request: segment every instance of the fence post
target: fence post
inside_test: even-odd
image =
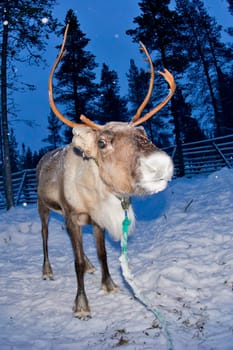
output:
[[[178,176],[181,177],[185,176],[185,168],[184,164],[183,151],[182,144],[180,140],[178,140],[176,147],[176,151],[178,164],[179,172]]]
[[[18,190],[16,198],[16,203],[14,204],[18,205],[18,201],[19,202],[23,187],[26,176],[26,174],[27,170],[24,170],[20,185]]]
[[[231,168],[231,165],[228,161],[224,155],[221,151],[220,149],[215,142],[212,142],[213,145],[219,154],[226,164],[228,168]]]

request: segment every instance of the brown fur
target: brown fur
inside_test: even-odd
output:
[[[50,210],[56,211],[64,216],[67,229],[73,246],[77,284],[77,293],[74,305],[74,316],[84,319],[91,315],[84,285],[84,272],[93,270],[94,268],[83,251],[81,226],[92,223],[96,241],[97,251],[101,266],[102,274],[102,288],[108,292],[118,290],[109,273],[104,238],[104,229],[106,228],[118,239],[121,234],[121,223],[124,217],[124,213],[119,198],[142,193],[139,184],[141,175],[140,168],[140,157],[145,157],[155,153],[161,152],[149,141],[143,128],[131,127],[124,123],[117,123],[113,122],[107,124],[99,130],[94,131],[87,127],[78,127],[74,129],[74,135],[72,144],[48,153],[40,161],[37,168],[38,190],[38,209],[42,225],[43,250],[44,254],[43,273],[44,278],[53,278],[53,273],[48,254],[48,222]],[[130,220],[134,220],[133,212],[130,205],[129,212]]]

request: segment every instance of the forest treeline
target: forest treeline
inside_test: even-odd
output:
[[[27,168],[34,168],[41,156],[50,149],[69,143],[72,135],[71,129],[62,124],[51,110],[48,114],[47,137],[43,140],[46,146],[33,153],[26,143],[19,146],[15,137],[13,123],[9,124],[12,99],[14,89],[35,88],[29,84],[23,85],[13,68],[15,61],[23,61],[32,64],[39,64],[44,60],[46,47],[50,34],[54,33],[62,40],[66,25],[69,22],[69,29],[66,46],[67,52],[55,74],[56,84],[54,90],[54,97],[57,105],[61,105],[65,115],[71,120],[79,122],[79,115],[84,114],[96,122],[101,124],[111,121],[128,121],[135,113],[147,93],[150,76],[147,66],[139,68],[132,58],[127,73],[128,93],[121,97],[118,73],[102,62],[100,80],[96,81],[96,69],[99,65],[94,54],[88,49],[89,39],[83,31],[76,12],[71,9],[65,14],[64,23],[60,23],[52,15],[56,0],[43,1],[39,0],[31,1],[6,0],[0,2],[3,26],[1,32],[1,159],[0,175],[8,179],[10,173]],[[233,28],[223,28],[209,12],[204,0],[143,0],[138,2],[138,16],[132,19],[132,28],[126,28],[126,34],[136,43],[142,41],[146,46],[152,58],[155,70],[169,69],[174,75],[177,85],[177,91],[169,104],[144,125],[152,141],[160,147],[165,147],[176,144],[178,148],[182,143],[204,139],[233,133],[233,48],[232,44]],[[165,97],[168,87],[166,82],[159,78],[155,82],[155,89],[151,99],[144,111],[148,111]],[[233,0],[224,0],[230,15],[233,15]],[[41,26],[41,20],[48,24]]]

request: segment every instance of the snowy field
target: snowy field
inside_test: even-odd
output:
[[[129,241],[129,251],[130,265],[136,281],[155,309],[159,311],[165,321],[172,342],[171,348],[177,350],[233,350],[233,171],[225,168],[207,177],[173,180],[166,191],[158,195],[142,199],[137,199],[134,203],[137,219],[135,232]],[[85,229],[84,240],[86,254],[95,265],[97,269],[94,274],[85,276],[87,294],[92,312],[92,318],[88,321],[81,321],[72,317],[72,306],[76,291],[76,281],[74,272],[72,251],[62,218],[56,215],[52,216],[50,222],[50,258],[55,274],[55,281],[45,281],[41,279],[42,249],[40,233],[40,224],[35,206],[13,208],[8,212],[0,212],[0,350],[7,350],[56,350],[77,350],[81,349],[108,350],[114,348],[120,348],[136,350],[148,349],[161,350],[168,349],[169,345],[164,329],[159,326],[152,312],[148,311],[133,295],[123,279],[119,260],[120,252],[120,244],[107,239],[107,246],[109,266],[113,278],[120,288],[118,293],[108,295],[100,290],[100,271],[90,226]]]

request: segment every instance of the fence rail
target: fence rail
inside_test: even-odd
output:
[[[180,176],[181,172],[181,165],[182,167],[184,176],[189,177],[195,176],[201,174],[208,174],[218,170],[226,166],[232,169],[233,165],[233,135],[228,135],[228,136],[195,142],[183,144],[179,150],[176,146],[167,148],[165,150],[173,159],[175,167],[175,177]],[[30,169],[12,174],[12,183],[14,199],[14,205],[19,205],[36,203],[37,199],[36,186],[36,169]],[[3,178],[0,176],[0,209],[4,209],[6,207]]]
[[[29,169],[14,173],[12,175],[12,188],[15,206],[26,204],[29,204],[36,203],[37,199],[36,186],[36,169]],[[5,196],[4,189],[4,184],[3,179],[4,178],[0,177],[0,209],[4,209],[6,206]]]
[[[173,159],[175,166],[175,175],[179,177],[181,170],[181,166],[183,166],[183,172],[185,177],[191,177],[200,174],[208,174],[218,170],[225,166],[232,168],[233,166],[233,135],[228,135],[226,136],[197,142],[187,143],[182,145],[180,150],[181,154],[180,156],[179,151],[176,146],[166,149],[167,153],[171,155]]]

